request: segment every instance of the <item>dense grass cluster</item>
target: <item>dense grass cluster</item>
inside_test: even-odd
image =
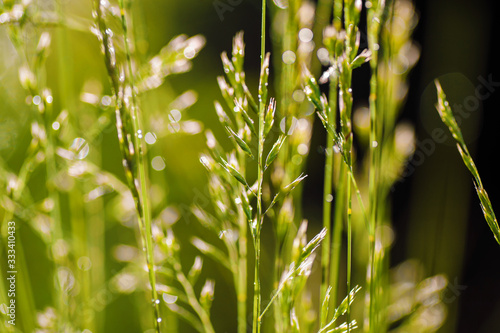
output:
[[[76,22],[64,19],[61,2],[56,1],[53,12],[33,1],[0,1],[1,34],[6,32],[19,60],[18,77],[30,122],[24,130],[29,138],[18,164],[7,156],[0,158],[1,210],[2,225],[0,299],[2,315],[1,332],[109,332],[105,310],[117,295],[134,295],[138,326],[130,330],[161,332],[195,331],[213,333],[223,318],[212,305],[220,299],[230,308],[236,307],[237,325],[233,332],[300,332],[339,333],[360,330],[367,332],[436,332],[447,317],[442,295],[448,281],[443,275],[426,276],[414,260],[391,267],[389,253],[394,236],[391,225],[391,193],[415,147],[413,128],[398,120],[408,89],[407,76],[419,58],[419,49],[410,39],[418,19],[410,0],[339,1],[319,0],[315,9],[313,2],[298,0],[262,2],[259,84],[251,85],[244,68],[247,55],[243,31],[235,34],[231,52],[221,52],[221,75],[217,78],[220,94],[209,111],[216,115],[221,126],[204,130],[199,122],[184,119],[185,111],[196,102],[196,93],[190,90],[176,97],[153,93],[174,75],[188,72],[205,43],[204,37],[179,35],[152,57],[140,51],[136,36],[145,26],[144,18],[133,14],[133,1],[94,0],[91,21]],[[166,161],[156,154],[154,142],[203,133],[207,144],[198,157],[208,176],[207,198],[188,207],[196,223],[183,230],[174,228],[186,219],[166,198],[169,185],[163,177],[152,177],[151,172],[164,170]],[[321,228],[309,223],[303,215],[303,184],[315,118],[323,124],[326,134]],[[68,93],[73,65],[68,54],[66,29],[91,32],[101,51],[99,65],[105,68],[102,82],[85,82],[79,97]],[[459,152],[472,175],[486,220],[500,244],[500,229],[484,186],[441,86],[436,82],[439,114],[457,142]],[[5,305],[10,303],[4,278],[9,221],[17,221],[17,326],[8,325]],[[364,65],[370,68],[368,107],[353,110],[353,72]],[[22,272],[34,272],[26,257],[33,253],[25,239],[29,239],[44,255],[42,282]],[[120,151],[112,157],[121,160],[122,172],[109,172],[103,160],[103,149],[110,141]],[[47,73],[48,52],[58,52],[58,73]],[[106,244],[110,232],[127,235],[110,250]],[[49,85],[49,75],[58,75],[57,96]],[[216,292],[219,282],[233,290],[229,296]],[[266,45],[267,27],[272,25],[273,45]],[[197,254],[191,257],[184,254],[190,249]]]

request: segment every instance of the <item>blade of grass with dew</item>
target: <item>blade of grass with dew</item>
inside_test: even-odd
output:
[[[120,77],[117,69],[111,31],[107,28],[103,13],[105,6],[101,1],[95,0],[96,24],[103,47],[105,63],[115,98],[117,119],[116,123],[123,159],[123,163],[129,186],[135,201],[138,217],[140,231],[143,244],[146,249],[146,259],[152,296],[152,303],[154,311],[154,326],[156,332],[160,332],[160,324],[161,320],[159,306],[157,302],[158,296],[155,285],[156,281],[154,269],[153,246],[151,230],[151,221],[147,185],[147,178],[142,145],[142,133],[139,121],[138,107],[135,95],[136,94],[131,63],[127,32],[127,25],[123,1],[119,2],[121,10],[121,21],[124,37],[129,81],[132,92],[132,110],[128,110],[124,99]],[[132,133],[126,129],[132,127]],[[133,166],[137,167],[137,174]]]

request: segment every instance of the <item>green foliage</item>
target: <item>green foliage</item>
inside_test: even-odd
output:
[[[256,73],[245,72],[246,50],[242,31],[233,36],[232,51],[220,53],[223,75],[216,78],[220,93],[210,113],[201,105],[203,123],[187,119],[187,110],[197,102],[197,94],[191,89],[177,96],[176,90],[187,84],[176,76],[197,69],[187,85],[207,81],[196,67],[197,57],[205,45],[205,37],[180,35],[156,45],[156,38],[165,32],[147,22],[141,11],[149,4],[132,0],[93,1],[93,12],[86,2],[69,4],[56,0],[53,8],[42,1],[0,1],[0,42],[7,57],[15,52],[14,75],[6,68],[6,81],[8,110],[21,119],[19,144],[0,159],[1,248],[0,314],[2,332],[105,332],[114,330],[176,332],[192,329],[199,332],[213,333],[220,330],[245,332],[345,333],[361,328],[366,332],[436,332],[444,322],[447,312],[443,295],[448,283],[443,274],[427,277],[415,262],[406,262],[392,269],[388,254],[394,237],[391,227],[390,191],[415,147],[412,127],[397,122],[407,92],[406,77],[418,58],[418,50],[410,39],[417,20],[411,1],[319,0],[316,11],[312,2],[300,0],[262,2],[260,66]],[[472,175],[486,221],[500,244],[500,230],[490,200],[441,86],[437,81],[439,114],[457,142],[458,151]],[[326,130],[322,215],[303,208],[306,163],[317,163],[311,139],[315,113]],[[18,327],[4,325],[9,286],[4,277],[10,221],[16,221],[18,279],[17,283]],[[367,63],[371,70],[369,108],[356,110],[353,98],[353,71]],[[361,50],[361,11],[366,6],[368,48]],[[81,69],[78,61],[88,56],[96,67]],[[208,82],[199,99],[212,99]],[[189,162],[190,157],[206,169],[204,175]],[[83,6],[87,14],[73,14]],[[267,35],[273,43],[266,48]],[[402,143],[399,136],[411,137]]]

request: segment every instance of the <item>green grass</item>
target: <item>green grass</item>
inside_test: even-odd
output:
[[[447,281],[444,275],[427,276],[413,260],[394,266],[389,259],[393,238],[390,194],[414,148],[414,142],[400,142],[399,135],[414,133],[398,119],[405,101],[408,74],[419,56],[411,37],[417,18],[411,1],[320,1],[315,14],[311,3],[299,0],[259,2],[261,18],[259,52],[247,48],[258,40],[239,31],[233,39],[232,50],[221,54],[220,76],[208,80],[221,94],[207,97],[214,106],[202,107],[204,123],[187,119],[198,96],[192,90],[178,95],[175,74],[185,73],[195,66],[188,85],[200,79],[195,59],[207,41],[201,36],[176,36],[164,47],[148,43],[147,35],[156,29],[142,13],[144,4],[137,1],[94,1],[85,18],[64,17],[69,6],[57,0],[54,20],[38,2],[0,2],[1,27],[18,59],[16,74],[7,78],[17,89],[12,101],[28,119],[21,130],[26,138],[14,155],[0,158],[2,260],[10,253],[7,243],[10,221],[16,221],[17,312],[18,326],[7,325],[4,305],[0,332],[103,332],[128,330],[146,332],[331,332],[437,332],[447,316],[443,296]],[[440,84],[436,80],[439,114],[456,141],[459,152],[473,178],[484,216],[499,244],[500,231],[490,200]],[[304,204],[307,163],[315,163],[313,136],[314,121],[322,122],[326,137],[321,202],[315,215]],[[76,36],[93,40],[92,79],[78,81],[79,65],[67,43]],[[354,106],[355,71],[363,66],[370,71],[367,113]],[[5,259],[0,284],[0,304],[9,304]],[[367,49],[360,48],[362,18],[366,17]],[[174,170],[181,159],[195,160],[178,175]],[[190,194],[194,183],[204,190]],[[258,71],[247,70],[259,62]]]

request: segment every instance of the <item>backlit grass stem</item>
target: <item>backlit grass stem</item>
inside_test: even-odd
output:
[[[95,0],[96,18],[104,53],[105,62],[115,98],[117,119],[116,123],[123,159],[123,163],[127,177],[129,188],[132,193],[136,206],[141,237],[146,251],[146,259],[155,318],[154,323],[156,333],[160,331],[160,324],[161,320],[156,287],[156,282],[153,253],[153,245],[151,229],[151,220],[147,182],[147,176],[142,145],[142,133],[137,105],[130,51],[128,44],[127,25],[123,0],[119,1],[122,26],[124,37],[128,71],[132,102],[129,111],[124,98],[126,91],[122,86],[116,63],[113,44],[110,32],[106,25],[103,13],[105,9],[101,1]],[[133,165],[137,166],[137,171],[134,170]],[[131,134],[127,129],[132,130]]]
[[[264,132],[265,110],[267,94],[267,81],[269,65],[265,65],[265,61],[269,59],[265,54],[266,24],[266,0],[262,0],[261,35],[261,73],[259,83],[259,98],[258,131],[258,151],[257,155],[258,160],[257,171],[257,210],[255,223],[256,229],[254,240],[255,263],[254,274],[254,294],[253,317],[253,333],[260,333],[261,327],[261,320],[260,316],[261,308],[261,290],[260,273],[261,239],[260,235],[264,217],[262,203],[262,190],[265,166],[263,157],[264,153],[264,148],[265,136]]]
[[[371,69],[369,105],[370,109],[370,129],[369,144],[370,154],[369,183],[369,255],[367,279],[369,292],[368,303],[368,322],[365,328],[365,332],[377,332],[375,301],[376,293],[376,285],[374,279],[376,273],[375,252],[375,232],[377,225],[377,208],[379,203],[378,198],[379,187],[378,182],[380,175],[380,147],[378,147],[380,139],[379,117],[378,104],[378,58],[380,46],[380,32],[383,25],[381,21],[383,12],[386,5],[385,1],[380,0],[372,2],[372,7],[368,9],[367,18],[368,44],[371,51],[371,56],[370,65]]]

